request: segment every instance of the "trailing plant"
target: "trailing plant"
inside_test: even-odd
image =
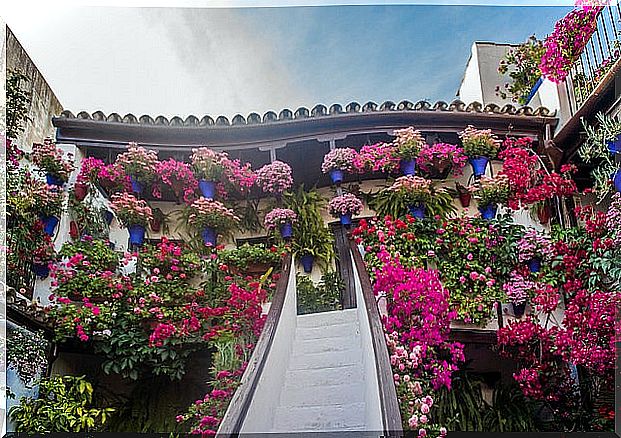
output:
[[[32,98],[32,93],[26,90],[25,85],[29,83],[30,79],[21,72],[14,70],[9,70],[6,79],[6,137],[10,139],[16,139],[25,129],[27,122],[31,120],[28,114]]]
[[[20,400],[20,404],[12,408],[9,415],[15,426],[17,432],[37,433],[70,432],[85,432],[102,430],[101,429],[115,409],[94,407],[92,403],[93,393],[93,387],[84,377],[64,376],[57,376],[38,380],[39,394],[38,398],[25,397]]]
[[[22,382],[29,388],[34,381],[45,372],[48,364],[47,352],[50,345],[48,341],[41,330],[34,332],[28,332],[24,329],[18,327],[8,331],[8,335],[6,341],[6,367],[14,370]]]
[[[542,75],[540,68],[541,59],[545,51],[542,41],[532,34],[527,41],[521,44],[516,49],[510,49],[507,53],[501,60],[498,68],[498,72],[503,75],[508,73],[511,83],[504,84],[504,88],[496,87],[496,94],[503,99],[510,97],[512,101],[523,105],[527,104],[527,99],[531,91]]]
[[[296,278],[297,290],[297,314],[299,315],[324,312],[328,311],[341,310],[340,301],[341,293],[345,286],[338,273],[334,271],[329,271],[323,275],[318,285],[315,285],[311,278],[305,275],[298,274]]]
[[[263,244],[249,244],[247,243],[234,249],[219,251],[218,256],[219,261],[228,266],[233,266],[244,270],[253,264],[262,264],[275,267],[280,265],[282,258],[282,252],[278,247],[272,246],[269,248]]]
[[[375,193],[370,192],[363,194],[370,209],[373,210],[378,217],[384,217],[389,216],[393,218],[403,218],[409,214],[409,210],[410,202],[398,192],[390,190],[381,190]],[[453,204],[453,195],[450,190],[443,189],[441,190],[433,188],[433,195],[429,197],[425,205],[427,216],[433,217],[438,216],[442,218],[448,217],[456,211],[456,207]]]

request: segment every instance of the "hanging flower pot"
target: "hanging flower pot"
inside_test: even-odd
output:
[[[460,204],[461,204],[463,208],[465,208],[469,207],[471,201],[472,195],[471,193],[460,193],[459,196]]]
[[[540,77],[524,100],[524,105],[528,105],[528,104],[536,94],[543,82],[543,77]]]
[[[144,244],[145,230],[146,232],[145,226],[136,224],[129,226],[130,244],[140,246]]]
[[[76,222],[75,221],[71,221],[70,224],[70,228],[69,233],[71,238],[75,240],[76,239],[79,237],[79,230]]]
[[[40,218],[43,223],[44,227],[44,232],[50,236],[53,236],[55,232],[56,226],[57,226],[59,222],[59,218],[55,216],[41,216]]]
[[[478,178],[485,174],[487,166],[489,162],[489,158],[482,156],[474,157],[468,159],[472,167],[474,176]]]
[[[535,273],[539,272],[541,268],[541,259],[537,257],[534,257],[527,262],[530,272]]]
[[[607,141],[607,144],[609,152],[614,155],[618,153],[621,154],[621,135],[618,135],[615,139],[614,141]]]
[[[613,175],[613,180],[614,186],[617,192],[621,192],[621,169],[618,169]]]
[[[307,273],[311,273],[313,268],[314,256],[312,255],[306,254],[301,257],[300,260],[303,267],[304,272]]]
[[[401,160],[400,163],[400,169],[403,174],[407,176],[411,176],[415,175],[416,167],[416,159],[413,159],[409,160]]]
[[[104,218],[108,226],[110,225],[114,217],[114,213],[109,210],[107,210],[102,214],[104,214]]]
[[[142,193],[143,189],[143,184],[139,181],[138,181],[136,177],[132,175],[130,175],[130,180],[133,193],[140,194]]]
[[[292,237],[293,233],[292,223],[290,222],[286,222],[280,226],[280,233],[282,238],[285,239],[289,239]]]
[[[215,199],[216,191],[216,182],[214,181],[202,179],[199,182],[199,188],[203,197],[207,199]]]
[[[46,177],[46,181],[48,185],[58,186],[62,186],[64,185],[64,181],[62,179],[55,175],[47,172]]]
[[[48,277],[50,272],[50,269],[49,264],[32,264],[32,269],[36,276],[42,279],[44,279]]]
[[[516,318],[520,318],[524,315],[526,306],[526,302],[522,302],[524,303],[518,304],[512,303],[513,313]]]
[[[409,208],[410,215],[415,218],[422,219],[426,216],[425,215],[426,208],[424,203],[417,203],[419,204],[410,205]]]
[[[340,216],[340,222],[342,225],[347,226],[351,225],[352,221],[352,215],[350,214],[343,214],[341,215]]]
[[[86,184],[82,183],[76,183],[74,186],[74,193],[76,200],[80,202],[84,200],[88,193],[88,187]]]
[[[201,233],[201,237],[202,237],[205,244],[206,245],[214,246],[215,248],[217,241],[217,233],[215,229],[210,227],[206,227]]]
[[[483,207],[479,207],[479,210],[483,219],[490,220],[494,219],[496,215],[497,210],[498,206],[494,204],[490,204],[488,205]]]
[[[341,184],[344,178],[344,171],[339,169],[333,169],[328,173],[330,173],[330,177],[333,184],[337,185]]]
[[[154,219],[150,221],[150,227],[152,231],[157,233],[158,232],[161,230],[161,222],[160,218],[154,218]]]

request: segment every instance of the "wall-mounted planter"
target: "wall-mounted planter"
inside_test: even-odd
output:
[[[341,184],[344,178],[344,171],[339,169],[333,169],[329,172],[331,180],[333,184],[337,185]]]
[[[614,155],[618,153],[621,154],[621,135],[618,135],[614,141],[607,141],[607,146],[610,153]]]
[[[470,206],[472,195],[471,193],[460,193],[459,196],[460,203],[464,209]]]
[[[50,269],[49,264],[32,264],[32,269],[36,276],[42,279],[44,279],[48,277],[50,272]]]
[[[527,263],[528,266],[531,273],[536,273],[540,271],[541,267],[541,259],[537,257],[530,259]]]
[[[497,210],[497,205],[491,204],[488,205],[484,207],[479,207],[479,210],[483,219],[487,220],[491,220],[495,218]]]
[[[524,302],[519,304],[511,303],[513,309],[513,313],[516,318],[520,318],[524,315],[526,306],[526,302]]]
[[[82,183],[76,183],[74,186],[74,193],[76,200],[80,202],[84,200],[88,193],[88,187],[86,184]]]
[[[471,164],[473,172],[475,178],[479,178],[485,174],[487,166],[489,162],[489,157],[477,156],[479,157],[475,157],[469,158],[469,163]]]
[[[40,218],[43,223],[44,231],[44,232],[50,236],[53,236],[55,232],[57,226],[59,222],[59,218],[55,216],[41,216]]]
[[[293,234],[293,230],[291,222],[286,222],[280,226],[280,233],[282,238],[286,240],[290,239],[291,238]]]
[[[621,169],[618,169],[613,175],[613,180],[614,186],[617,192],[621,192]]]
[[[347,226],[351,225],[352,221],[352,217],[351,214],[347,214],[345,215],[341,215],[340,218],[340,223],[345,226]]]
[[[61,187],[63,186],[65,182],[60,178],[50,173],[46,173],[46,181],[48,185],[58,186]]]
[[[300,259],[303,269],[305,273],[311,273],[313,268],[314,256],[310,255],[306,254],[308,255],[303,255]]]
[[[137,194],[141,194],[143,190],[143,184],[139,181],[137,180],[135,176],[130,175],[130,180],[133,193]]]

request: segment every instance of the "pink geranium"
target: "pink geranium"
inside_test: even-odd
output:
[[[417,160],[417,166],[424,172],[428,174],[434,171],[440,174],[444,172],[450,167],[454,176],[461,175],[463,167],[466,166],[467,158],[462,147],[445,143],[437,143],[433,145],[426,144],[422,147]]]
[[[189,164],[177,161],[171,158],[169,160],[157,162],[156,171],[158,181],[169,187],[178,198],[182,197],[186,203],[190,203],[194,200],[198,184],[193,172]]]
[[[286,223],[293,223],[297,221],[297,214],[292,210],[288,209],[276,208],[266,214],[264,222],[266,229],[270,231],[275,230],[278,226],[282,226]]]
[[[370,172],[381,172],[390,173],[398,171],[400,158],[396,154],[395,148],[392,144],[384,143],[375,143],[377,144],[363,146],[359,152],[354,158],[353,162],[353,166],[359,173]]]
[[[45,139],[43,144],[33,144],[33,148],[30,156],[33,163],[46,172],[55,176],[61,180],[67,182],[69,175],[74,169],[73,158],[70,154],[66,154],[51,141],[51,139]]]
[[[137,143],[129,143],[126,152],[118,155],[115,163],[125,174],[135,178],[139,181],[146,183],[152,181],[155,177],[158,161],[157,152],[152,150],[148,150],[143,147],[137,145]]]
[[[280,194],[289,189],[293,184],[292,170],[290,166],[283,162],[277,160],[264,166],[257,170],[256,174],[257,180],[257,184],[265,193]]]
[[[349,148],[337,148],[325,154],[322,165],[322,173],[328,173],[333,170],[339,170],[347,172],[354,172],[354,161],[356,157],[356,150]]]
[[[335,197],[330,201],[329,206],[329,212],[333,217],[337,217],[345,215],[359,215],[363,208],[363,204],[354,194],[348,193],[343,195]]]
[[[151,208],[147,205],[146,201],[137,199],[136,197],[128,193],[120,193],[112,196],[112,200],[110,207],[115,213],[120,222],[124,224],[127,227],[131,225],[141,225],[145,226],[153,217]]]

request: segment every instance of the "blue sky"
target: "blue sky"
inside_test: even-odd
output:
[[[5,15],[7,22],[41,70],[65,107],[75,112],[82,110],[157,115],[244,114],[322,104],[393,100],[453,100],[474,41],[521,42],[534,33],[541,37],[552,31],[555,22],[568,11],[569,7],[393,6],[339,6],[292,8],[230,9],[113,8],[71,7],[50,8],[33,17],[28,10],[17,7]]]

